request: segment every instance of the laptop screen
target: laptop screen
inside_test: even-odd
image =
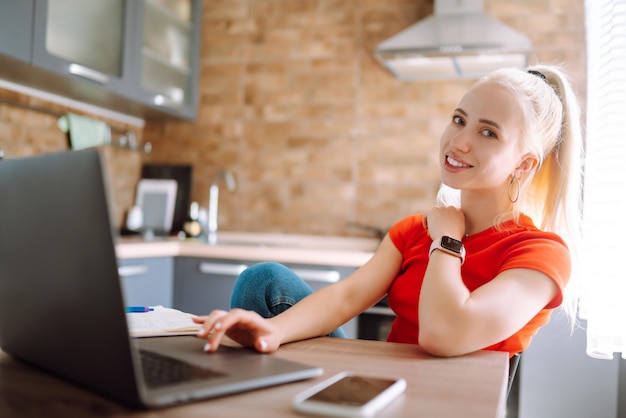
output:
[[[0,345],[3,350],[21,359],[105,393],[126,393],[129,399],[137,399],[137,393],[121,288],[118,278],[116,258],[100,154],[96,148],[16,159],[2,159],[0,164]]]

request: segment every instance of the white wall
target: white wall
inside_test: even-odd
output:
[[[614,360],[600,360],[589,357],[585,354],[586,338],[584,329],[578,329],[571,335],[567,320],[562,312],[556,311],[552,316],[550,323],[540,330],[529,347],[523,355],[520,367],[520,418],[618,418],[618,398],[619,365],[621,360],[616,354]],[[626,415],[625,406],[621,405],[621,415]]]

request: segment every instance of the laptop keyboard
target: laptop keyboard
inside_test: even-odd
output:
[[[209,378],[224,376],[226,374],[206,368],[196,366],[174,358],[165,356],[146,350],[140,350],[143,374],[148,387],[156,388],[177,383],[188,382],[196,380],[203,380]]]

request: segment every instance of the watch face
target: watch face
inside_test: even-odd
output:
[[[443,236],[441,239],[441,245],[442,247],[452,251],[461,254],[462,242],[460,241],[447,236]]]

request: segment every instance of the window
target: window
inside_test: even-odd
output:
[[[585,178],[583,217],[583,234],[581,268],[582,278],[581,317],[587,320],[587,352],[591,357],[611,359],[614,352],[621,352],[626,359],[626,231],[626,220],[623,213],[626,206],[626,0],[585,0],[587,39],[588,69],[588,87]]]

